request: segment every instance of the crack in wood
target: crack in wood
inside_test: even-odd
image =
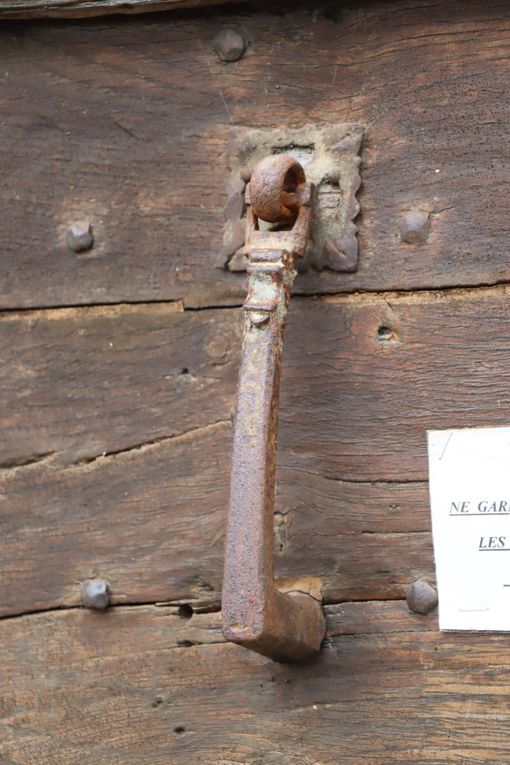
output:
[[[221,419],[211,423],[193,428],[168,436],[164,436],[116,450],[106,451],[89,456],[83,457],[78,460],[70,462],[59,462],[59,452],[50,452],[40,455],[36,455],[7,462],[0,464],[0,470],[11,471],[43,464],[50,465],[66,471],[92,465],[97,462],[103,463],[109,459],[148,451],[152,448],[181,440],[205,433],[224,425],[232,426],[230,419]]]
[[[358,301],[368,303],[372,300],[380,299],[387,300],[411,299],[415,298],[416,302],[427,302],[443,298],[464,299],[507,295],[510,291],[510,280],[495,280],[474,285],[465,284],[451,285],[438,288],[427,285],[407,289],[389,290],[374,290],[358,288],[352,290],[320,291],[293,295],[292,302],[323,300],[328,303],[336,303]],[[0,309],[0,321],[28,318],[69,318],[72,311],[79,311],[115,316],[120,316],[119,308],[126,312],[143,309],[150,311],[152,307],[159,307],[162,313],[172,308],[177,312],[191,313],[207,311],[227,311],[239,309],[242,305],[241,301],[225,303],[206,303],[198,305],[187,305],[185,299],[180,300],[156,301],[145,300],[104,303],[64,304],[50,307],[36,306]]]
[[[54,450],[49,452],[41,453],[15,459],[4,461],[6,462],[0,462],[0,470],[7,470],[36,465],[46,462],[51,458],[57,454]]]
[[[129,609],[154,609],[154,614],[163,609],[176,609],[168,617],[183,620],[179,613],[179,607],[184,603],[192,600],[191,595],[189,599],[179,599],[175,601],[162,602],[158,601],[139,601],[116,603],[112,603],[104,613]],[[405,598],[394,598],[376,600],[372,599],[366,600],[356,600],[352,599],[324,601],[326,616],[333,616],[337,613],[336,609],[347,606],[380,607],[385,604],[402,604],[406,602]],[[86,611],[83,606],[76,604],[64,604],[38,609],[29,609],[20,613],[0,615],[0,622],[16,620],[29,617],[39,617],[49,614],[60,614],[72,611]],[[221,602],[212,603],[208,601],[207,606],[202,612],[198,604],[194,604],[193,614],[192,618],[196,621],[202,617],[206,620],[210,615],[221,614]]]

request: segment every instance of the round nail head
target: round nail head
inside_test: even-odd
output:
[[[411,244],[421,244],[427,241],[430,229],[430,216],[428,212],[421,210],[409,210],[404,215],[401,222],[400,231],[402,241]]]
[[[94,242],[93,227],[88,221],[77,221],[70,225],[67,232],[67,241],[69,248],[75,252],[80,252],[85,251],[91,248]]]
[[[228,62],[238,61],[243,55],[246,49],[246,42],[242,35],[232,29],[226,29],[216,35],[212,42],[212,46],[218,57],[221,61]]]
[[[110,589],[108,583],[102,579],[87,579],[81,585],[81,593],[82,605],[87,608],[98,610],[104,610],[110,605],[111,595]]]
[[[408,588],[406,596],[408,606],[411,611],[421,614],[426,614],[432,610],[437,606],[438,600],[437,589],[424,580],[417,580],[411,584]]]

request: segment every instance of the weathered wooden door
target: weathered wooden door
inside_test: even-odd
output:
[[[202,9],[126,17],[4,21],[0,33],[0,149],[2,157],[0,256],[2,392],[0,622],[0,762],[4,765],[313,765],[415,763],[508,763],[510,636],[438,632],[436,613],[413,614],[404,600],[407,586],[420,578],[434,583],[425,434],[428,429],[510,423],[509,98],[510,7],[498,0],[373,2]],[[224,641],[219,620],[233,407],[240,350],[245,275],[231,258],[240,238],[223,213],[231,177],[231,128],[290,128],[349,123],[362,126],[358,265],[350,272],[310,268],[296,280],[283,356],[276,534],[277,576],[323,591],[329,630],[319,659],[304,666],[278,664]],[[93,576],[109,581],[113,606],[101,613],[81,607],[80,585]],[[249,46],[237,61],[221,62],[210,41],[225,27],[242,32]],[[68,228],[81,220],[93,228],[93,242],[73,248]],[[412,210],[426,214],[417,230],[407,228]]]

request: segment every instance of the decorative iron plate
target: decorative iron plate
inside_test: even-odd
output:
[[[245,213],[244,190],[254,165],[263,157],[269,154],[288,153],[303,165],[308,179],[317,187],[316,215],[312,228],[311,241],[304,259],[299,264],[299,271],[311,268],[318,270],[328,269],[343,272],[357,271],[358,261],[357,225],[354,221],[360,210],[357,193],[361,183],[360,172],[363,125],[348,123],[333,125],[306,125],[300,128],[277,128],[273,129],[242,127],[231,128],[229,139],[229,163],[230,175],[227,188],[228,198],[224,209],[225,219],[222,261],[230,271],[245,271],[248,263],[244,248],[245,228]]]

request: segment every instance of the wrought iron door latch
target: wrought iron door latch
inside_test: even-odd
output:
[[[284,330],[291,288],[295,275],[295,260],[304,255],[311,224],[315,189],[306,179],[302,166],[287,154],[266,157],[255,166],[246,191],[247,215],[247,239],[249,287],[244,307],[245,321],[241,367],[235,417],[230,498],[222,601],[223,631],[225,638],[279,661],[300,661],[309,658],[319,650],[325,633],[325,620],[320,602],[311,595],[301,592],[282,592],[276,589],[274,578],[273,530],[279,390]],[[274,225],[263,231],[260,220]]]

